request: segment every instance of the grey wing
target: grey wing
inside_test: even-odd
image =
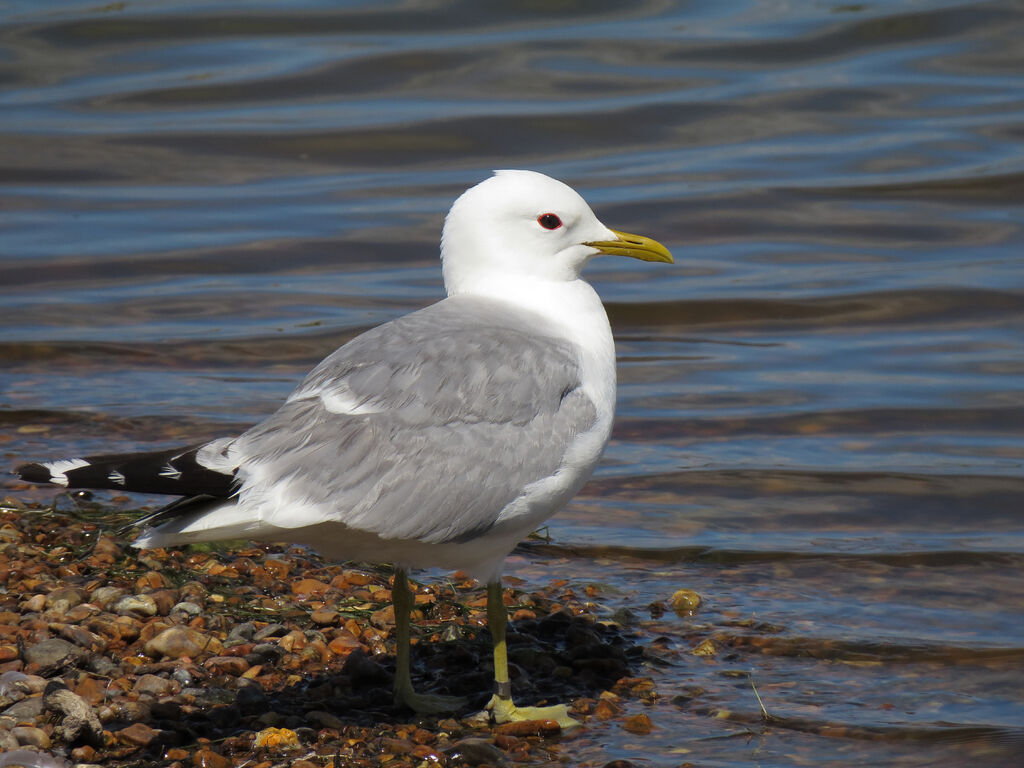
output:
[[[547,333],[531,315],[498,302],[456,296],[370,331],[340,348],[314,369],[278,412],[240,437],[232,447],[242,481],[240,502],[258,504],[263,521],[286,528],[332,520],[389,538],[412,539],[433,543],[456,541],[488,530],[500,512],[530,484],[554,474],[576,436],[592,427],[597,412],[580,385],[579,361],[570,343]]]

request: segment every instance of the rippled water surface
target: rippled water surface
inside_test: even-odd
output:
[[[1024,214],[1024,5],[1018,2],[501,2],[11,2],[0,5],[0,434],[6,460],[165,446],[237,430],[270,412],[315,361],[361,330],[440,297],[437,243],[443,214],[456,194],[497,167],[534,167],[577,186],[609,226],[656,236],[675,251],[676,267],[604,260],[588,272],[606,302],[618,340],[620,382],[617,429],[596,478],[551,526],[551,543],[530,545],[511,558],[509,572],[522,578],[598,585],[602,608],[631,607],[650,641],[660,699],[648,711],[657,729],[641,738],[612,725],[594,727],[563,748],[577,765],[628,756],[650,765],[1013,765],[1024,761]],[[682,586],[698,590],[706,602],[693,618],[647,609]],[[690,653],[710,637],[712,656]]]

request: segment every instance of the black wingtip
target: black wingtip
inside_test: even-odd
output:
[[[37,463],[29,463],[17,467],[13,472],[23,480],[34,483],[50,483],[52,476],[50,470],[44,465]]]

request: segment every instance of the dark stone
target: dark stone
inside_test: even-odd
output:
[[[51,638],[35,644],[25,650],[24,655],[25,661],[29,664],[37,664],[44,677],[63,669],[83,664],[88,661],[90,654],[72,643],[60,638]]]
[[[237,692],[236,703],[245,715],[257,714],[266,711],[268,698],[266,694],[259,685],[246,685],[239,688]]]
[[[140,676],[133,687],[133,692],[138,695],[146,695],[157,697],[166,695],[171,692],[172,684],[170,680],[150,674]]]
[[[509,760],[503,751],[489,742],[479,738],[464,738],[449,747],[443,751],[450,762],[454,762],[474,766],[485,764],[495,766],[509,766]]]
[[[271,623],[254,634],[251,639],[257,642],[265,640],[272,637],[283,636],[289,632],[288,628],[280,624]]]
[[[121,701],[114,706],[114,710],[120,719],[130,722],[149,721],[152,716],[152,710],[149,700],[127,701]]]
[[[9,716],[19,721],[30,721],[41,715],[44,711],[43,701],[41,697],[30,697],[22,700],[13,704],[3,711],[4,716]]]
[[[229,647],[252,641],[256,634],[257,630],[255,625],[251,622],[244,622],[233,627],[224,642],[225,647]]]
[[[181,711],[181,704],[172,698],[161,701],[153,702],[150,706],[150,711],[153,718],[164,720],[176,721],[180,719]]]
[[[127,745],[144,747],[149,745],[159,738],[160,732],[144,723],[137,722],[117,732],[116,737],[120,742]]]
[[[120,673],[120,666],[104,656],[97,654],[93,654],[88,659],[85,665],[85,668],[99,676],[104,677],[117,677]]]
[[[371,659],[365,652],[357,649],[348,656],[340,673],[350,678],[354,687],[369,685],[376,683],[386,683],[392,678],[387,671]]]
[[[268,660],[274,660],[285,654],[285,650],[278,645],[271,643],[260,643],[252,647],[252,654],[258,657],[257,663],[263,663]]]
[[[597,632],[590,626],[581,622],[573,622],[566,631],[565,643],[570,647],[582,646],[589,647],[603,644]]]
[[[229,705],[214,707],[204,714],[216,728],[222,729],[233,728],[241,723],[241,714],[238,707]]]

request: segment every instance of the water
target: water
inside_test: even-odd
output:
[[[0,11],[0,435],[6,460],[163,446],[238,430],[270,411],[314,362],[359,331],[439,298],[436,243],[443,213],[456,194],[497,167],[533,167],[574,184],[610,226],[655,236],[674,249],[676,267],[600,261],[588,273],[610,308],[620,359],[619,421],[595,480],[551,526],[552,541],[514,554],[508,570],[523,579],[600,585],[596,601],[604,611],[630,606],[661,663],[650,669],[662,698],[646,707],[657,729],[642,738],[609,723],[567,740],[562,750],[581,766],[626,756],[651,765],[1009,765],[1024,760],[1024,377],[1024,278],[1020,203],[1024,194],[1024,6],[1017,2],[787,3],[783,2],[507,3],[7,2]],[[696,589],[706,602],[694,618],[648,610],[680,587]],[[689,652],[710,637],[712,657]]]

